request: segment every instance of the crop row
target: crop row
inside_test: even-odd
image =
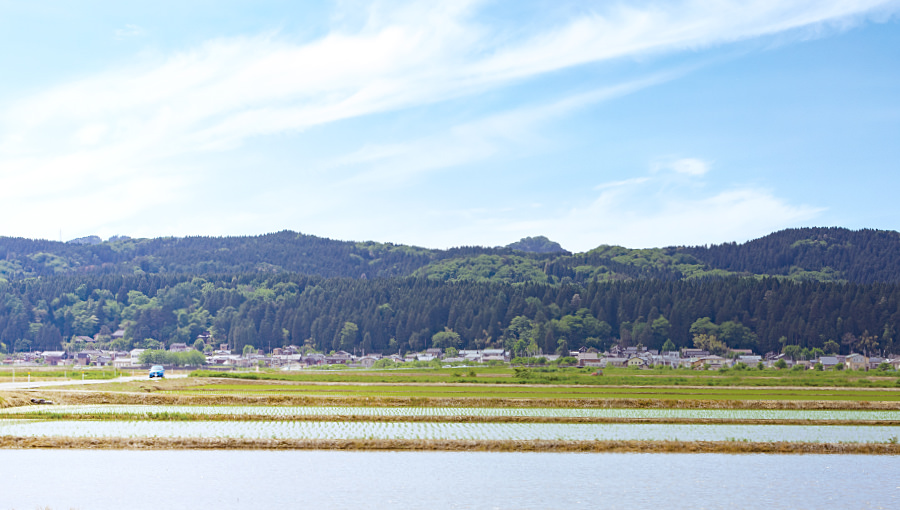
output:
[[[156,421],[133,421],[1,420],[0,436],[31,437],[209,438],[268,439],[420,439],[443,440],[481,440],[632,441],[730,441],[772,442],[777,441],[831,443],[853,442],[866,443],[896,442],[900,432],[900,426],[841,426],[739,425],[622,424],[471,423],[395,422],[332,422],[312,421],[290,422],[233,421],[160,422]]]
[[[104,414],[146,416],[150,414],[173,413],[206,416],[228,415],[239,416],[309,417],[314,416],[412,416],[417,417],[440,416],[512,417],[561,418],[681,419],[756,420],[867,420],[900,421],[900,411],[808,410],[693,409],[613,409],[601,408],[589,409],[567,408],[474,408],[452,407],[360,407],[326,406],[253,406],[151,405],[61,405],[57,406],[33,406],[2,409],[0,414],[100,415]]]

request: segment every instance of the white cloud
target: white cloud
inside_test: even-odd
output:
[[[843,29],[865,16],[896,7],[896,2],[884,0],[720,0],[713,2],[688,0],[624,6],[618,3],[572,17],[568,22],[525,34],[497,31],[476,17],[480,2],[414,3],[397,8],[380,2],[365,10],[365,20],[355,28],[339,27],[317,40],[299,42],[274,34],[216,39],[155,61],[147,59],[21,98],[0,114],[0,217],[11,217],[19,210],[32,210],[32,226],[68,219],[88,233],[106,223],[100,215],[69,215],[73,202],[50,197],[99,197],[130,188],[129,182],[147,182],[150,189],[165,189],[153,204],[142,198],[127,208],[133,215],[173,203],[173,198],[190,194],[187,183],[214,173],[203,155],[233,149],[252,137],[300,131],[326,123],[427,104],[501,87],[533,76],[581,64],[619,58],[688,50],[797,29],[821,30],[825,25]],[[343,160],[358,167],[358,177],[344,182],[357,187],[385,175],[408,176],[428,168],[444,168],[491,156],[509,144],[519,146],[535,141],[528,127],[536,121],[619,92],[604,88],[598,97],[573,97],[544,109],[538,107],[460,127],[450,135],[456,146],[438,138],[367,147]],[[709,166],[701,160],[681,160],[671,168],[678,172],[701,176]],[[136,24],[115,31],[118,38],[143,34]],[[225,211],[217,203],[200,212],[218,220]],[[23,226],[7,222],[4,231],[26,232]],[[190,179],[176,173],[174,167],[192,175]]]
[[[658,162],[651,167],[654,172],[666,170],[689,176],[701,176],[705,174],[710,170],[711,162],[696,158],[680,158],[665,160]]]
[[[365,165],[366,169],[354,175],[347,183],[396,183],[429,170],[449,168],[488,158],[500,152],[517,152],[520,156],[538,151],[549,144],[539,133],[542,127],[576,110],[631,93],[680,76],[681,70],[653,76],[572,96],[556,102],[529,106],[489,115],[474,121],[456,126],[440,134],[408,141],[402,144],[366,145],[359,150],[337,159],[332,166]]]
[[[686,194],[681,190],[664,194],[648,193],[646,188],[637,193],[603,193],[588,206],[575,208],[561,220],[549,223],[543,231],[552,233],[559,242],[578,250],[586,250],[600,244],[618,244],[630,247],[655,247],[671,245],[693,245],[751,239],[785,228],[811,221],[820,215],[825,209],[804,205],[793,205],[776,196],[769,190],[753,188],[738,188],[705,195]]]
[[[608,183],[603,183],[594,187],[594,189],[599,191],[614,188],[624,187],[644,183],[651,179],[648,177],[638,177],[640,178],[635,178],[623,180],[607,182]]]
[[[143,35],[146,33],[144,29],[136,25],[130,24],[126,24],[123,28],[115,29],[114,34],[115,38],[121,40],[130,37],[135,37]]]
[[[451,211],[435,211],[405,220],[440,226],[427,235],[425,245],[442,247],[478,243],[489,245],[510,242],[526,236],[545,235],[572,251],[585,251],[602,244],[615,244],[633,248],[659,247],[671,245],[693,245],[748,240],[785,228],[805,224],[821,216],[823,208],[789,203],[768,190],[752,187],[737,187],[721,191],[704,192],[694,188],[674,187],[664,175],[619,181],[598,187],[599,192],[594,199],[567,209],[538,210],[522,207],[511,211],[483,210],[474,215],[469,210]]]

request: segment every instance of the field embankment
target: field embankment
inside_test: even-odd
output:
[[[381,450],[404,451],[479,451],[502,452],[569,452],[592,453],[608,452],[629,453],[727,453],[742,454],[757,453],[780,454],[845,454],[900,455],[900,444],[880,443],[813,443],[779,442],[705,441],[558,441],[536,440],[428,440],[406,439],[284,439],[196,438],[81,438],[59,437],[20,437],[0,436],[0,448],[124,449],[149,450],[192,449],[315,450]]]

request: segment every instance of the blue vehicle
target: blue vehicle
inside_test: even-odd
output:
[[[160,378],[164,378],[164,367],[160,365],[155,365],[150,368],[149,374],[149,378],[153,379],[152,378],[156,377]]]

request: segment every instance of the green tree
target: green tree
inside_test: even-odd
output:
[[[438,348],[445,349],[449,347],[457,348],[461,342],[461,338],[459,334],[447,328],[446,329],[433,335],[431,339],[433,347]]]
[[[752,349],[756,347],[757,343],[757,337],[750,329],[743,325],[732,321],[728,321],[721,324],[718,328],[718,332],[717,337],[729,347],[733,349]]]
[[[359,335],[359,328],[355,323],[347,321],[349,322],[345,322],[340,332],[340,348],[345,351],[352,351],[355,346],[356,346]]]
[[[728,349],[724,343],[718,340],[715,336],[710,336],[702,333],[694,336],[693,341],[694,347],[700,349],[708,351],[711,354],[718,355],[722,355],[726,353]]]
[[[718,332],[718,326],[712,322],[709,317],[702,317],[704,318],[697,319],[690,327],[689,331],[693,338],[698,335],[706,335],[707,337],[716,336]]]
[[[874,354],[877,350],[879,346],[878,341],[878,337],[874,335],[869,334],[867,329],[863,334],[858,340],[856,346],[857,349],[863,352],[863,354],[867,356],[871,353]]]
[[[787,345],[782,348],[782,353],[788,356],[793,360],[799,360],[802,352],[800,346],[796,345]]]
[[[256,348],[252,345],[251,344],[248,344],[244,345],[242,353],[244,357],[247,357],[252,354],[256,352]]]
[[[652,345],[656,348],[660,348],[660,346],[664,346],[666,342],[670,342],[669,339],[671,327],[670,322],[665,317],[661,316],[652,322],[651,329],[653,337],[653,341]]]

